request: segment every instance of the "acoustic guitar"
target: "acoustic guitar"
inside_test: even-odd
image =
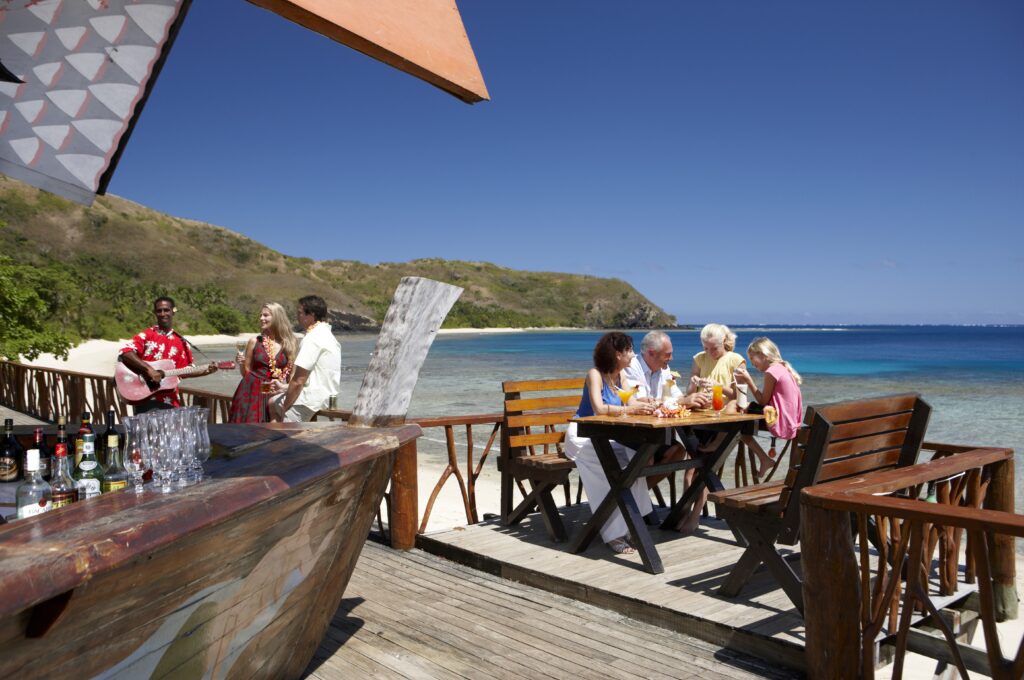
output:
[[[190,377],[206,371],[209,364],[180,368],[176,368],[173,360],[165,359],[157,361],[145,362],[150,366],[164,373],[164,377],[159,384],[151,382],[143,375],[137,374],[120,361],[116,363],[114,379],[118,391],[125,400],[132,402],[138,402],[148,398],[157,391],[168,390],[176,388],[183,377]],[[237,365],[232,361],[215,362],[218,369],[233,369]]]

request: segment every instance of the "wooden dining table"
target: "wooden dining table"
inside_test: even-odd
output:
[[[649,572],[656,574],[664,571],[661,559],[630,490],[633,483],[639,478],[692,469],[697,471],[694,479],[660,525],[661,529],[674,529],[703,489],[718,491],[724,488],[717,472],[738,443],[741,432],[755,432],[757,422],[764,417],[759,414],[717,414],[713,411],[692,411],[682,418],[660,418],[653,416],[591,416],[572,419],[577,425],[577,436],[590,438],[609,484],[610,491],[597,508],[592,507],[592,516],[580,532],[573,537],[569,547],[571,552],[578,553],[587,549],[613,511],[618,508],[623,514],[632,542]],[[725,437],[717,439],[713,450],[697,457],[662,463],[655,462],[659,453],[677,443],[682,445],[681,431],[685,428],[696,428],[725,433]],[[612,440],[637,451],[625,469],[620,467],[611,445]]]

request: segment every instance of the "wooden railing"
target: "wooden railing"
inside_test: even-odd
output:
[[[945,447],[928,463],[866,475],[804,489],[801,502],[807,670],[810,678],[872,678],[878,656],[891,648],[894,655],[893,678],[901,677],[907,651],[929,655],[967,675],[969,669],[998,679],[1024,677],[1024,640],[1010,657],[1003,655],[995,624],[1017,616],[1014,539],[1024,536],[1024,517],[1014,514],[1014,463],[1012,449]],[[987,643],[985,650],[968,644],[978,617]],[[966,550],[959,545],[966,534]]]
[[[445,485],[453,480],[459,488],[465,510],[467,525],[479,522],[476,494],[476,483],[496,440],[502,418],[501,413],[464,416],[409,418],[425,430],[437,429],[443,432],[446,443],[447,463],[431,492],[423,515],[419,517],[415,446],[400,452],[396,468],[405,473],[394,476],[384,502],[390,533],[390,540],[395,547],[411,548],[417,534],[426,530],[435,501]],[[121,417],[130,414],[128,404],[118,394],[112,377],[29,365],[0,360],[0,404],[39,419],[51,421],[63,414],[73,421],[84,411],[90,411],[98,418],[112,408]],[[179,391],[185,404],[207,407],[210,411],[209,422],[214,423],[227,422],[230,410],[231,396],[207,390],[181,387]],[[314,419],[347,420],[351,412],[342,408],[319,411]],[[456,434],[457,428],[464,428],[466,439],[464,456],[466,473],[461,467]],[[477,459],[475,443],[482,439],[486,442]],[[474,426],[483,429],[483,438],[475,436]],[[397,505],[398,512],[389,511]]]
[[[388,517],[388,540],[395,547],[412,548],[417,535],[426,531],[437,498],[447,484],[457,484],[464,507],[467,525],[480,522],[476,491],[477,481],[497,441],[503,417],[500,413],[442,417],[410,417],[407,421],[419,424],[429,437],[432,430],[444,433],[447,462],[429,496],[421,516],[419,510],[416,447],[400,452],[390,487],[385,497],[381,515]],[[130,414],[129,405],[119,396],[112,377],[29,365],[0,360],[0,404],[40,419],[53,421],[59,413],[73,421],[87,409],[98,418],[112,408],[121,417]],[[184,383],[179,389],[184,404],[209,408],[209,423],[227,423],[232,396],[208,390],[187,387]],[[348,420],[351,411],[339,409],[319,411],[314,419]],[[739,455],[736,482],[745,484],[747,457]],[[460,454],[457,432],[465,433],[465,450]],[[676,490],[674,483],[670,483],[670,503],[675,502]],[[477,458],[476,444],[485,442]]]

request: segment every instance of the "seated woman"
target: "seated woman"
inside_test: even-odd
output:
[[[692,393],[703,390],[716,383],[722,385],[723,395],[727,401],[725,412],[736,412],[735,400],[736,394],[734,379],[734,371],[739,367],[745,365],[745,358],[734,351],[737,336],[725,325],[712,323],[704,326],[700,334],[703,350],[694,356],[691,368],[691,377],[688,392]]]
[[[768,337],[758,337],[748,346],[747,354],[755,368],[764,374],[764,386],[759,390],[748,372],[742,367],[736,370],[735,376],[738,383],[746,384],[751,390],[756,403],[751,404],[747,411],[771,413],[770,409],[774,409],[774,414],[765,421],[772,436],[770,449],[767,455],[755,449],[759,459],[758,477],[762,476],[774,462],[776,438],[790,440],[795,438],[801,426],[803,411],[801,387],[802,378],[790,364],[783,359],[777,346]]]
[[[267,394],[262,392],[262,385],[275,380],[286,381],[297,352],[297,342],[283,307],[276,303],[267,303],[262,308],[259,316],[260,334],[249,340],[243,353],[239,352],[237,359],[242,378],[232,398],[229,416],[230,423],[260,423],[269,421],[267,406]]]
[[[630,363],[634,355],[632,338],[620,332],[610,332],[601,337],[595,347],[593,355],[594,367],[588,371],[579,408],[575,416],[636,414],[643,415],[652,413],[653,405],[633,397],[628,404],[623,404],[616,390],[623,386],[622,372]],[[565,436],[565,452],[568,458],[575,461],[592,511],[597,509],[609,491],[609,483],[590,439],[577,436],[576,423],[570,423]],[[614,552],[628,554],[636,552],[629,542],[626,524],[621,512],[616,509],[601,529],[601,537]],[[648,515],[652,510],[645,480],[641,476],[631,487],[632,494],[641,515]],[[615,442],[611,442],[620,467],[625,467],[636,452]]]
[[[726,400],[724,411],[728,413],[737,412],[734,371],[745,364],[744,358],[734,351],[737,336],[726,325],[712,323],[704,326],[700,334],[703,351],[694,355],[691,370],[691,377],[688,392],[693,393],[708,390],[715,384],[721,385],[723,395]],[[677,527],[685,535],[693,533],[698,527],[708,493],[705,487],[695,501],[688,514],[684,516]],[[700,444],[707,448],[713,449],[718,441],[714,432],[707,430],[697,430],[696,437]],[[687,487],[691,484],[696,474],[696,470],[692,469],[685,472],[684,477]],[[694,448],[698,441],[687,441],[687,447],[692,456],[695,452]]]

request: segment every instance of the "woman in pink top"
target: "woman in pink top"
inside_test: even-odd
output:
[[[759,391],[750,375],[742,366],[736,369],[735,374],[736,382],[748,385],[757,404],[752,404],[748,412],[756,411],[758,405],[773,407],[777,416],[774,421],[769,421],[769,430],[772,435],[771,453],[774,454],[775,438],[789,440],[794,439],[801,425],[803,410],[801,388],[802,378],[782,357],[777,346],[768,337],[760,337],[753,340],[746,351],[753,366],[764,374],[764,385]],[[772,462],[772,458],[767,455],[759,455],[760,463],[758,475],[762,475]]]

